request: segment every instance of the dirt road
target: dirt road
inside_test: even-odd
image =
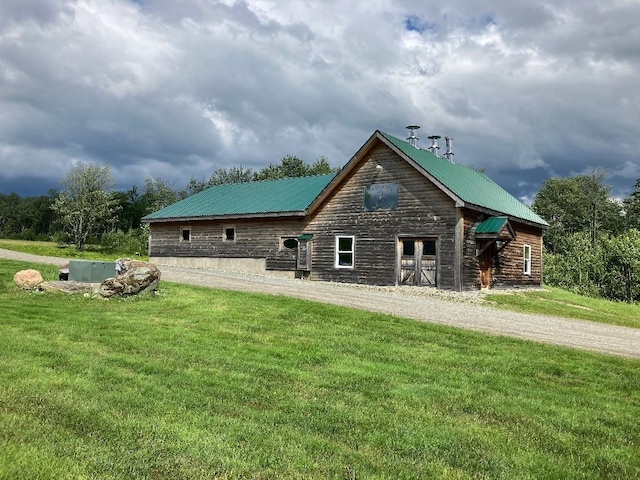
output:
[[[445,292],[407,287],[376,287],[297,280],[274,277],[177,267],[160,266],[163,280],[222,289],[282,295],[394,315],[426,322],[441,324],[498,335],[502,335],[558,345],[595,351],[628,357],[640,358],[640,329],[636,329],[556,317],[516,313],[497,309],[481,304],[480,294],[476,292],[462,293]],[[52,257],[43,257],[0,249],[0,257],[4,258],[57,265],[61,265],[68,260]]]

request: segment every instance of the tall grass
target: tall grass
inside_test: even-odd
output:
[[[465,331],[344,308],[267,295],[252,295],[161,283],[160,295],[116,300],[19,292],[10,281],[14,272],[31,265],[0,260],[0,460],[0,478],[177,478],[638,478],[640,474],[640,362]],[[55,267],[41,266],[46,278],[56,275]]]

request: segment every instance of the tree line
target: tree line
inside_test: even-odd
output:
[[[141,186],[134,185],[128,191],[114,191],[115,184],[109,166],[102,167],[91,164],[80,164],[70,170],[61,181],[61,190],[50,190],[47,196],[21,197],[14,193],[0,195],[0,238],[35,240],[52,240],[62,244],[74,244],[78,250],[83,250],[87,243],[98,244],[104,247],[129,251],[146,251],[148,230],[141,220],[144,216],[214,185],[336,173],[323,156],[311,164],[295,156],[288,155],[260,170],[255,171],[247,167],[233,167],[217,170],[207,179],[192,178],[184,188],[176,189],[168,182],[160,178],[147,178]]]
[[[545,181],[535,198],[532,208],[551,225],[544,235],[544,280],[546,284],[558,286],[582,294],[629,302],[640,301],[640,178],[636,181],[633,191],[620,201],[610,197],[610,187],[604,183],[604,171],[593,171],[588,174],[564,178],[551,178]]]

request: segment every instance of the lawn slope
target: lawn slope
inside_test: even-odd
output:
[[[217,478],[640,478],[640,365],[638,361],[475,333],[350,309],[266,295],[253,295],[162,283],[159,295],[120,300],[35,294],[17,290],[10,279],[17,270],[34,266],[0,259],[0,478],[184,479]],[[38,266],[47,278],[56,278],[56,267]]]

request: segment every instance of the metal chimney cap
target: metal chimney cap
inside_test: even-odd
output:
[[[407,137],[409,144],[415,148],[420,148],[417,146],[417,142],[419,139],[416,134],[416,130],[420,128],[420,126],[414,125],[410,125],[406,127],[409,131],[409,137]]]

